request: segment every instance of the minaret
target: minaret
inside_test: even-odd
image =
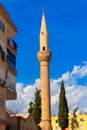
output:
[[[49,130],[53,129],[51,127],[51,112],[50,97],[50,83],[49,68],[49,64],[51,57],[51,51],[49,50],[48,43],[48,33],[46,23],[45,16],[43,12],[42,19],[40,34],[40,51],[38,53],[38,58],[40,62],[40,66],[41,82],[41,107],[42,111],[41,116],[41,124],[42,130]]]

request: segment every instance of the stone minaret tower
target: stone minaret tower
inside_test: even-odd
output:
[[[45,17],[43,12],[42,21],[40,33],[40,51],[38,53],[38,58],[40,62],[40,66],[41,80],[41,107],[42,111],[41,120],[41,124],[42,130],[51,130],[51,112],[50,97],[50,83],[49,68],[49,64],[51,57],[51,51],[49,50],[48,43],[48,33],[46,25],[46,22]]]

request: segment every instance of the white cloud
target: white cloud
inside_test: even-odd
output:
[[[61,76],[60,78],[56,79],[52,79],[50,80],[51,90],[51,96],[52,114],[57,114],[58,112],[59,92],[60,94],[60,83],[63,78],[65,86],[66,92],[66,97],[67,95],[68,104],[71,111],[75,106],[77,106],[83,111],[87,111],[87,104],[86,106],[87,98],[87,81],[84,81],[85,86],[81,81],[79,85],[77,81],[77,80],[81,80],[85,78],[83,77],[87,77],[87,62],[86,62],[80,66],[74,66],[72,71],[70,72],[68,71]],[[23,112],[27,112],[27,110],[29,106],[29,102],[34,100],[34,94],[36,87],[40,89],[40,79],[36,79],[35,83],[32,85],[24,86],[24,84],[22,83],[17,83],[16,87],[17,89],[17,96],[18,94],[17,100],[13,101],[9,101],[7,102],[7,106],[13,110],[13,111],[17,111],[21,113]]]
[[[70,74],[71,73],[67,72],[62,75],[62,79],[65,81],[69,80],[70,76]]]
[[[59,94],[56,94],[52,96],[51,99],[51,104],[53,105],[59,101]]]
[[[86,63],[85,61],[83,66],[74,66],[72,73],[71,71],[71,76],[76,75],[74,76],[80,77],[87,76],[87,61]]]

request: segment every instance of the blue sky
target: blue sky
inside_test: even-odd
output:
[[[39,36],[41,23],[42,13],[42,9],[44,5],[44,11],[46,16],[47,26],[49,34],[49,45],[52,52],[52,59],[50,65],[50,76],[53,82],[54,81],[60,81],[57,79],[60,79],[65,73],[67,76],[67,72],[68,72],[72,75],[73,70],[77,72],[75,76],[71,76],[71,80],[69,77],[67,81],[67,83],[65,79],[65,85],[70,84],[71,86],[75,85],[77,86],[76,90],[79,86],[81,86],[87,87],[87,70],[86,65],[87,67],[86,61],[87,63],[87,1],[85,0],[72,0],[74,1],[66,0],[58,0],[46,0],[48,1],[42,0],[20,0],[22,1],[16,0],[18,1],[12,0],[0,0],[3,5],[5,6],[9,13],[11,18],[17,27],[18,29],[18,33],[16,37],[14,38],[18,45],[17,66],[18,74],[17,79],[17,83],[26,88],[31,85],[33,87],[36,83],[37,79],[39,79],[40,75],[40,69],[39,62],[37,58],[37,53],[39,50]],[[84,72],[85,72],[83,76],[78,72],[76,71],[80,65],[80,67],[79,71],[83,73]],[[74,83],[70,82],[73,77],[75,78]],[[74,70],[75,66],[77,66],[76,70]],[[59,87],[59,82],[57,82],[57,83]],[[84,88],[82,87],[80,88],[84,90]],[[81,98],[81,102],[82,100],[84,98]],[[84,96],[85,100],[87,99]],[[83,69],[85,66],[85,70]],[[54,89],[58,89],[56,88],[54,87]],[[66,79],[65,77],[63,78]],[[54,93],[53,96],[55,95]]]
[[[39,35],[41,22],[42,12],[43,5],[44,7],[49,35],[49,42],[50,48],[53,54],[51,62],[51,78],[55,78],[60,76],[65,72],[72,69],[74,65],[80,65],[82,61],[86,61],[87,59],[86,55],[87,41],[87,1],[85,0],[75,0],[71,1],[67,0],[66,1],[62,0],[61,1],[55,0],[51,0],[46,1],[40,0],[22,0],[21,2],[18,0],[17,1],[13,0],[1,0],[4,6],[5,6],[9,13],[11,18],[14,22],[16,25],[18,29],[18,33],[15,39],[18,45],[17,68],[18,72],[17,82],[24,82],[24,84],[33,83],[36,78],[39,78],[39,63],[37,57],[37,53],[39,50]]]

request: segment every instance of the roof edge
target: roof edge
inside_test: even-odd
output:
[[[7,22],[9,25],[10,23],[10,25],[13,29],[15,32],[16,34],[17,32],[17,28],[10,18],[10,15],[9,14],[2,4],[0,2],[0,13],[4,18]]]

